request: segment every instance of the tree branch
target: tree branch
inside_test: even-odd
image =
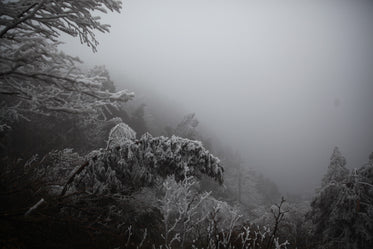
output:
[[[4,38],[2,37],[10,30],[16,27],[21,23],[26,21],[26,20],[30,18],[43,6],[46,1],[47,0],[43,0],[36,5],[34,4],[21,13],[19,16],[21,16],[34,7],[35,6],[35,7],[30,13],[12,23],[4,28],[0,33],[0,38]]]
[[[83,169],[89,165],[89,161],[87,161],[79,167],[70,177],[66,183],[60,195],[60,197],[64,196],[67,190],[68,185],[73,181],[76,175],[80,173]]]

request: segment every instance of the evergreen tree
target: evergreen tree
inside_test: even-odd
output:
[[[322,182],[322,187],[324,187],[330,183],[339,183],[345,180],[347,176],[349,173],[348,169],[344,166],[346,166],[346,160],[342,155],[338,147],[335,147],[332,154],[330,159],[330,163],[328,169],[327,174],[323,177]]]
[[[314,236],[314,240],[319,242],[319,248],[342,249],[352,249],[373,248],[373,242],[373,176],[372,161],[360,168],[353,170],[352,174],[348,176],[348,171],[345,167],[345,160],[336,146],[333,152],[327,174],[323,177],[322,187],[317,195],[311,203],[311,210],[306,216],[313,221],[314,227],[313,232]]]

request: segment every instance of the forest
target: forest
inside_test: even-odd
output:
[[[131,84],[118,85],[111,76],[109,67],[101,65],[87,69],[82,60],[61,50],[62,36],[72,37],[94,53],[100,50],[97,34],[103,33],[110,38],[110,26],[100,18],[112,12],[121,13],[127,1],[111,0],[10,0],[0,2],[0,233],[0,249],[51,248],[169,249],[174,248],[219,249],[364,249],[373,248],[373,152],[367,154],[363,165],[349,165],[338,144],[330,149],[329,162],[322,166],[323,171],[317,188],[308,190],[312,194],[286,193],[264,171],[250,166],[242,149],[237,149],[209,129],[210,124],[204,124],[197,111],[184,113],[182,108],[176,110],[177,114],[163,110],[161,106],[171,105],[159,96],[159,107],[135,98],[151,93],[131,90]]]

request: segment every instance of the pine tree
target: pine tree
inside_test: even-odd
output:
[[[314,236],[314,240],[319,242],[319,248],[342,249],[349,249],[372,248],[373,244],[373,183],[372,185],[373,177],[373,166],[371,162],[358,169],[353,170],[352,174],[348,176],[348,171],[345,167],[345,159],[340,153],[336,146],[333,152],[327,174],[323,177],[322,187],[314,199],[311,204],[311,210],[306,216],[313,221],[314,227],[313,232]]]
[[[346,166],[346,160],[342,155],[338,147],[335,147],[332,154],[330,159],[330,163],[328,169],[327,174],[323,177],[322,182],[322,187],[324,187],[329,184],[332,183],[340,183],[344,181],[345,180],[349,173],[348,169],[344,166]]]

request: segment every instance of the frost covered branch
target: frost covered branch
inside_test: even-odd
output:
[[[205,217],[200,217],[198,209],[211,193],[207,193],[199,194],[194,192],[192,188],[196,183],[194,178],[185,174],[185,178],[181,182],[177,183],[174,178],[174,176],[168,177],[163,184],[163,188],[165,192],[164,196],[160,200],[160,207],[163,217],[164,229],[164,233],[162,236],[164,240],[164,244],[166,248],[171,248],[173,243],[177,241],[181,242],[180,248],[185,248],[186,239],[194,225],[204,221]],[[173,234],[175,235],[170,240],[170,237]]]
[[[102,32],[108,32],[110,25],[100,23],[100,17],[93,15],[94,11],[99,11],[107,14],[107,10],[120,12],[121,8],[121,1],[113,0],[72,0],[54,1],[50,0],[34,1],[16,0],[18,1],[3,1],[0,3],[1,15],[1,23],[0,38],[10,39],[14,40],[26,37],[28,35],[36,32],[45,38],[54,41],[59,37],[59,33],[63,32],[75,37],[79,37],[81,42],[87,44],[95,52],[98,42],[95,38],[94,30]]]
[[[223,178],[223,168],[220,164],[219,159],[215,157],[198,142],[173,136],[172,138],[162,137],[153,137],[147,133],[142,136],[139,140],[135,140],[133,131],[129,133],[130,135],[124,139],[120,139],[125,124],[120,124],[113,128],[108,142],[110,145],[108,149],[102,149],[92,152],[84,159],[80,157],[68,150],[60,152],[53,152],[47,157],[56,161],[50,162],[40,169],[45,175],[47,181],[54,181],[63,179],[64,188],[59,191],[59,194],[65,195],[72,190],[78,191],[83,190],[91,193],[124,192],[130,186],[137,188],[151,185],[156,183],[170,175],[175,175],[176,181],[184,181],[185,177],[206,175],[211,177],[222,184]],[[59,164],[67,165],[69,163],[54,159],[57,154],[61,154],[62,158],[75,158],[71,163],[76,163],[69,166],[70,170],[65,172],[61,175]],[[119,139],[114,141],[114,138]],[[126,128],[130,129],[127,125]]]
[[[35,210],[46,201],[42,198],[43,199],[41,199],[33,206],[25,213],[25,216],[27,216],[32,212]]]
[[[61,32],[80,37],[81,42],[89,46],[95,51],[98,44],[93,31],[109,32],[109,25],[101,23],[99,17],[94,15],[95,11],[100,11],[106,13],[107,10],[120,12],[121,6],[121,1],[111,0],[84,0],[74,1],[70,0],[56,1],[49,0],[37,1],[17,0],[19,1],[1,1],[0,6],[1,11],[0,26],[0,93],[8,98],[12,97],[22,100],[22,105],[19,106],[19,111],[28,111],[46,114],[53,112],[62,112],[74,114],[94,114],[107,105],[117,106],[133,98],[134,94],[126,90],[115,92],[108,74],[104,67],[97,67],[87,73],[82,72],[78,66],[81,61],[58,50],[59,43],[57,39]],[[10,106],[15,101],[9,100],[6,107]]]

